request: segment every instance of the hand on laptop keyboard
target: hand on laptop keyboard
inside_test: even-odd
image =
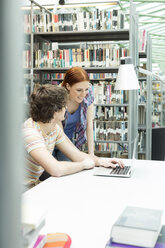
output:
[[[113,158],[100,158],[99,162],[100,164],[100,166],[107,167],[117,168],[115,167],[118,166],[121,168],[124,168],[124,164],[123,161],[119,160],[121,159]]]

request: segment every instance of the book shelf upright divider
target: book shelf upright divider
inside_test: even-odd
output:
[[[137,102],[138,96],[138,91],[136,90],[130,90],[129,93],[129,110],[128,131],[129,129],[128,138],[128,144],[129,142],[128,149],[128,158],[130,158],[131,159],[133,155],[133,145],[138,133],[138,106]],[[138,15],[136,11],[136,5],[132,3],[134,2],[131,0],[130,3],[130,29],[129,38],[130,56],[132,57],[133,63],[133,64],[136,68],[138,64]],[[137,148],[136,150],[136,158],[137,156]]]
[[[30,91],[32,94],[34,86],[33,78],[34,72],[33,58],[34,48],[33,50],[34,37],[33,32],[34,34],[33,25],[33,14],[34,8],[33,10],[34,6],[34,4],[31,0],[31,20],[30,18],[31,22],[30,24],[31,26],[31,31],[30,35],[31,35],[30,39],[31,45],[30,43],[31,52],[30,50],[31,58],[31,62],[30,77],[31,83],[30,87]]]
[[[143,125],[138,125],[138,126],[139,138],[140,136],[140,132],[144,132],[145,135],[141,135],[144,137],[142,137],[140,145],[144,146],[145,143],[145,150],[143,151],[138,151],[138,157],[141,159],[145,159],[150,160],[151,158],[152,137],[152,77],[149,75],[145,75],[144,77],[140,77],[139,80],[140,81],[146,81],[146,89],[143,89],[144,91],[146,90],[146,103],[144,103],[144,107],[142,112],[141,110],[141,112],[144,118],[143,123],[145,120],[145,124]],[[152,51],[151,53],[152,47],[151,38],[149,34],[150,33],[147,33],[146,38],[146,42],[147,46],[146,47],[145,52],[139,53],[139,59],[145,59],[146,61],[146,69],[149,71],[153,70],[152,69],[152,64],[151,57]],[[140,111],[140,109],[137,110]],[[142,145],[141,143],[143,143],[143,145]],[[139,107],[140,108],[141,104]],[[141,121],[140,119],[139,122]]]
[[[147,160],[151,160],[151,156],[152,142],[152,79],[150,75],[147,75],[147,98],[146,115],[146,158]],[[147,70],[152,71],[152,57],[151,59],[152,51],[152,42],[151,38],[149,34],[147,34]]]

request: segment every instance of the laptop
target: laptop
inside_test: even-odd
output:
[[[131,164],[125,164],[125,166],[124,168],[120,168],[120,166],[116,166],[115,168],[96,167],[95,167],[94,171],[94,175],[97,176],[103,176],[116,177],[129,178],[131,177],[134,170],[135,158],[137,144],[138,138],[138,136],[137,136],[134,141],[133,144],[133,152],[132,159],[128,162]]]

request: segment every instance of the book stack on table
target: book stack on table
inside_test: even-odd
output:
[[[162,210],[135,207],[131,206],[127,206],[112,227],[111,232],[110,238],[106,245],[106,248],[138,248],[142,247],[145,248],[165,248],[165,225],[162,225],[161,221],[163,212]]]
[[[46,214],[45,210],[40,207],[37,207],[37,208],[34,206],[23,205],[22,208],[22,218],[21,222],[22,226],[23,247],[24,248],[42,248],[44,245],[46,241],[46,235],[40,235],[40,232],[43,227],[44,227],[45,223],[45,214]]]
[[[72,242],[71,238],[68,234],[64,233],[54,233],[40,234],[42,233],[42,229],[45,225],[45,219],[46,213],[45,209],[40,206],[36,206],[22,205],[22,230],[23,244],[23,248],[70,248]]]

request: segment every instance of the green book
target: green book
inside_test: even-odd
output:
[[[154,248],[165,248],[165,225],[163,225],[157,240],[156,242],[156,246],[155,244]],[[140,246],[136,246],[124,244],[112,242],[111,238],[110,238],[105,247],[106,248],[141,248]]]
[[[161,219],[163,212],[162,210],[144,208],[129,206],[127,206],[114,224],[111,231],[111,236],[112,242],[143,247],[152,248],[155,246],[157,240],[162,226],[161,221]]]

